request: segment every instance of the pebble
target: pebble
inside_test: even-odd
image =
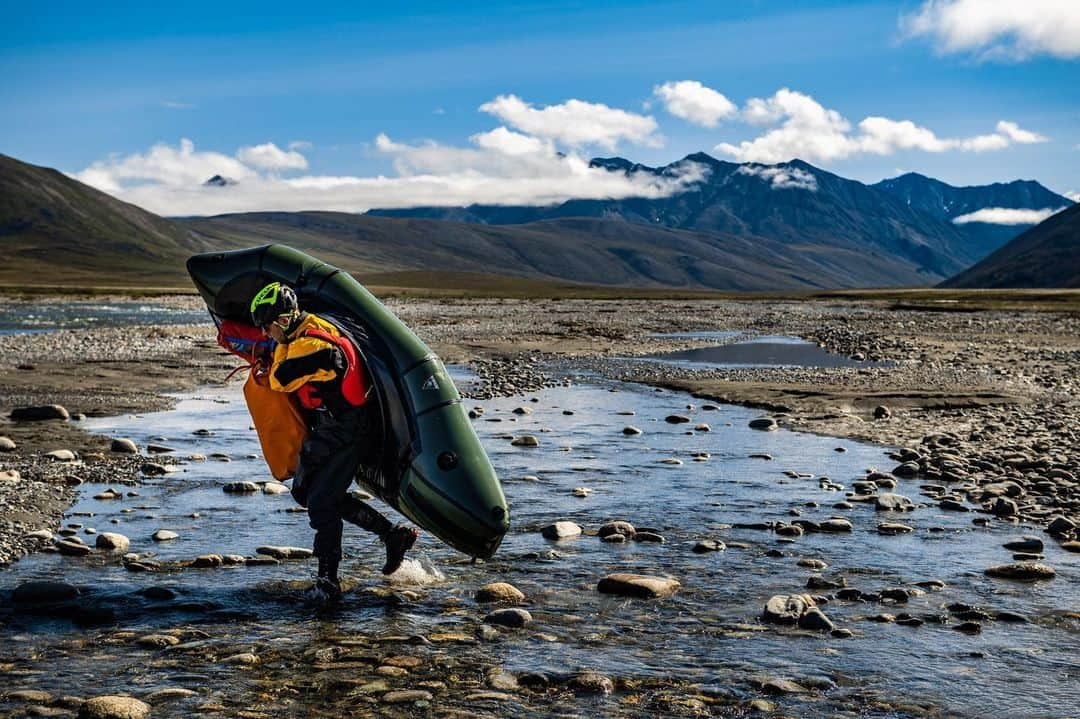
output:
[[[525,447],[538,447],[540,443],[536,437],[532,435],[522,435],[512,439],[511,444],[512,446]]]
[[[616,573],[605,577],[598,582],[597,589],[600,593],[641,598],[656,598],[668,596],[677,592],[681,585],[678,581],[670,578],[626,573]]]
[[[17,449],[17,445],[14,441],[9,438],[5,436],[0,436],[0,452],[9,452],[13,451]]]

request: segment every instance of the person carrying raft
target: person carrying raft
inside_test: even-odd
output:
[[[256,366],[256,374],[265,373],[271,391],[293,393],[303,408],[308,430],[297,459],[290,493],[299,504],[307,508],[311,527],[315,530],[313,551],[318,560],[318,573],[311,595],[317,601],[335,601],[342,593],[338,574],[342,553],[343,519],[377,535],[385,544],[386,560],[381,572],[388,575],[397,570],[420,532],[403,524],[394,525],[380,513],[348,491],[361,466],[375,461],[381,436],[381,423],[373,403],[367,403],[371,385],[360,355],[352,341],[328,320],[300,309],[295,291],[286,285],[275,281],[263,287],[250,302],[251,323],[277,344],[267,366]]]

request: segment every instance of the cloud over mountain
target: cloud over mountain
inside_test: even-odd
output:
[[[908,120],[895,120],[887,117],[869,116],[860,121],[856,129],[840,112],[825,107],[809,95],[783,87],[769,98],[750,98],[742,111],[742,118],[750,124],[773,127],[755,138],[737,143],[721,142],[714,148],[742,162],[777,163],[797,157],[815,161],[829,162],[860,154],[889,155],[901,150],[918,150],[936,153],[953,150],[980,152],[1004,149],[1013,144],[1027,144],[1047,141],[1042,135],[1020,128],[1015,122],[999,121],[995,132],[966,138],[940,138],[931,130]]]
[[[982,223],[1002,225],[1035,225],[1065,208],[1025,209],[1018,209],[995,207],[987,207],[952,219],[955,224]]]

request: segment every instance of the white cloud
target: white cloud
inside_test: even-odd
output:
[[[982,223],[1004,225],[1018,225],[1037,224],[1065,208],[1047,208],[1035,210],[990,207],[953,218],[953,224]]]
[[[247,165],[222,153],[196,152],[191,141],[182,140],[179,148],[159,144],[146,153],[100,161],[75,176],[126,201],[163,215],[208,215],[230,212],[324,210],[359,212],[375,207],[389,208],[428,205],[454,206],[475,203],[519,205],[546,205],[577,198],[665,197],[684,190],[703,178],[708,168],[689,162],[670,177],[644,172],[628,174],[590,166],[588,158],[574,152],[559,153],[552,142],[498,128],[474,136],[472,147],[455,147],[432,142],[413,144],[399,142],[382,133],[374,141],[375,150],[393,159],[398,176],[338,176],[310,175],[285,177]],[[240,181],[222,188],[203,186],[203,182],[215,173]]]
[[[305,140],[295,140],[289,142],[287,146],[288,150],[304,150],[313,148],[313,143],[309,141]]]
[[[769,182],[773,189],[803,189],[814,192],[818,189],[817,181],[814,175],[798,168],[780,167],[771,167],[751,164],[741,166],[737,172],[741,174],[757,176]]]
[[[1067,191],[1062,194],[1075,203],[1080,203],[1080,192],[1074,191]]]
[[[721,93],[696,81],[687,80],[669,82],[653,87],[653,94],[662,100],[668,113],[699,126],[710,128],[716,127],[720,120],[736,115],[737,107]]]
[[[872,116],[864,118],[853,132],[851,123],[837,111],[826,108],[809,95],[783,88],[769,98],[750,98],[743,108],[742,117],[746,122],[756,125],[778,125],[751,140],[742,141],[738,144],[720,143],[714,148],[741,161],[776,163],[799,157],[806,160],[828,162],[860,154],[890,155],[897,151],[916,150],[936,153],[953,150],[979,152],[1004,149],[1014,143],[1025,144],[1047,141],[1042,135],[1021,128],[1014,122],[998,121],[995,133],[965,138],[940,138],[934,132],[911,121]]]
[[[162,143],[156,144],[144,153],[137,153],[124,157],[112,156],[105,160],[96,162],[81,172],[74,175],[76,179],[114,194],[121,192],[123,188],[136,184],[149,183],[167,188],[176,188],[200,184],[214,175],[220,175],[235,180],[242,180],[254,177],[256,172],[236,158],[214,152],[197,152],[192,141],[184,138],[176,148]]]
[[[1016,123],[1005,121],[998,121],[996,128],[998,133],[1007,137],[1014,142],[1020,144],[1033,144],[1047,142],[1048,138],[1037,133],[1021,129]]]
[[[657,147],[662,145],[662,139],[656,134],[657,124],[653,118],[610,107],[603,104],[572,99],[560,104],[538,109],[514,95],[501,95],[482,105],[479,109],[534,137],[558,142],[573,148],[594,144],[612,151],[621,142]]]
[[[508,155],[522,155],[549,152],[553,151],[551,144],[534,137],[511,131],[501,126],[488,132],[475,134],[469,138],[475,144],[481,148],[496,151]]]
[[[1019,60],[1042,54],[1068,59],[1080,57],[1080,3],[1075,0],[926,0],[917,12],[901,18],[901,28],[907,37],[928,36],[933,38],[939,51],[945,53],[971,52],[981,59]]]
[[[194,104],[171,100],[164,100],[159,103],[163,107],[171,109],[192,109],[196,106],[192,105]]]
[[[284,151],[271,142],[262,144],[240,148],[237,153],[237,158],[246,164],[262,169],[274,171],[308,169],[307,159],[300,153],[294,150]]]

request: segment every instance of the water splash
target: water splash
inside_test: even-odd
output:
[[[392,584],[400,586],[427,586],[445,581],[445,576],[426,555],[416,559],[405,559],[399,569],[388,577],[388,581]]]

